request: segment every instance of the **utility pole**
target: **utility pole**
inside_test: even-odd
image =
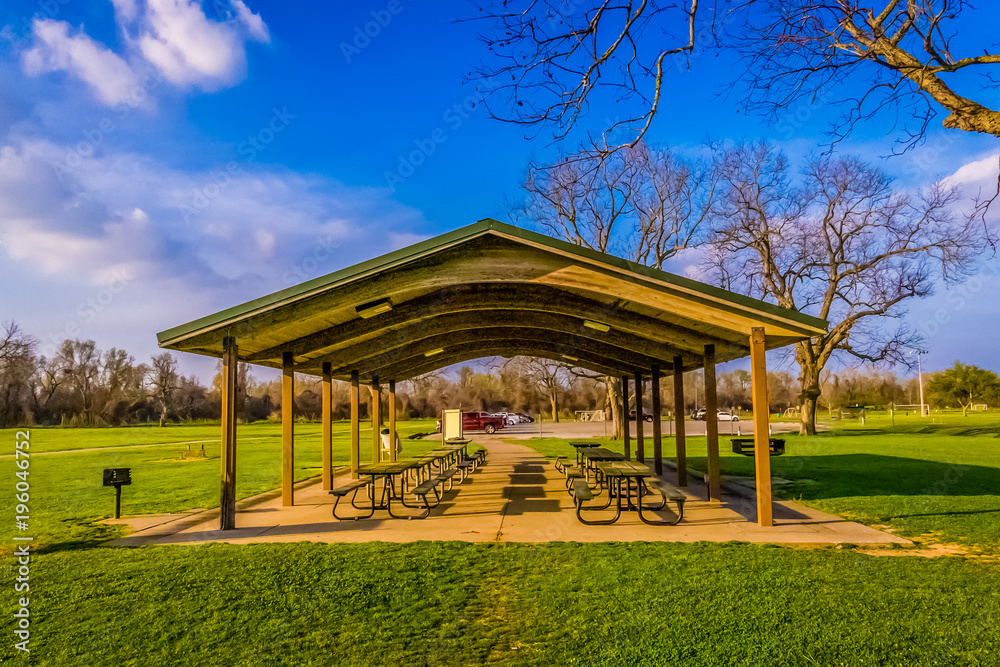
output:
[[[925,412],[924,387],[923,384],[921,362],[921,356],[927,353],[927,351],[922,349],[915,349],[913,352],[917,354],[918,360],[918,374],[919,392],[920,410],[922,418],[927,416]]]

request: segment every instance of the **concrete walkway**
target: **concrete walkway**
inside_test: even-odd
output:
[[[296,507],[282,508],[278,490],[239,502],[236,530],[218,531],[219,509],[176,515],[142,516],[110,522],[130,524],[137,532],[112,543],[118,545],[170,544],[221,541],[230,543],[315,541],[338,542],[441,540],[535,542],[560,541],[740,541],[797,544],[912,544],[907,540],[784,500],[775,504],[775,527],[763,528],[754,523],[755,507],[752,498],[728,492],[726,502],[706,502],[704,484],[690,484],[684,519],[678,526],[651,526],[641,523],[634,512],[624,512],[616,525],[587,527],[577,520],[572,501],[555,466],[529,447],[505,442],[500,435],[475,438],[488,452],[488,463],[447,494],[426,520],[395,520],[380,510],[370,520],[338,521],[332,517],[332,497],[321,490],[318,478],[302,482],[296,489]],[[355,512],[346,502],[343,515]]]

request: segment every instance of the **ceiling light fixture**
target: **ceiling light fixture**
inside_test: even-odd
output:
[[[569,361],[575,362],[579,361],[579,357],[569,356],[571,355],[562,354],[561,356],[565,359]]]
[[[356,311],[359,316],[365,319],[373,317],[379,314],[387,312],[393,308],[388,298],[375,301],[356,307]]]
[[[434,356],[443,352],[445,348],[437,348],[437,349],[426,352],[424,354],[425,357],[429,357]]]
[[[602,323],[589,320],[584,320],[584,326],[595,330],[601,332],[607,332],[610,330],[610,326]]]

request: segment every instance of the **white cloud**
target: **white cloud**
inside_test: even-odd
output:
[[[247,41],[270,42],[267,25],[240,0],[232,0],[227,18],[220,20],[210,19],[196,0],[112,0],[115,7],[115,19],[123,35],[127,53],[121,56],[88,36],[81,28],[72,35],[69,23],[47,19],[36,19],[33,23],[34,43],[23,55],[24,70],[31,75],[63,70],[90,85],[98,100],[108,105],[115,105],[127,98],[153,67],[167,80],[179,88],[213,91],[234,85],[244,78],[246,69],[246,45]]]
[[[139,81],[139,77],[126,61],[82,32],[71,35],[69,24],[48,19],[36,19],[33,24],[35,42],[33,48],[25,52],[23,58],[25,70],[30,75],[56,71],[65,71],[76,76],[91,86],[99,99],[107,105],[114,105],[126,98]]]
[[[994,154],[979,160],[974,161],[964,165],[943,180],[943,184],[949,187],[979,184],[987,182],[996,183],[998,175],[998,161],[1000,154]]]
[[[269,34],[262,20],[237,0],[233,5],[237,12],[235,18],[221,22],[208,19],[199,4],[190,0],[147,0],[144,13],[139,22],[138,46],[145,58],[160,69],[168,80],[181,87],[195,86],[207,90],[214,90],[231,84],[244,76],[246,57],[245,40],[269,41]]]
[[[126,153],[107,153],[86,158],[77,168],[59,177],[51,166],[62,160],[67,148],[43,141],[16,139],[0,149],[0,253],[42,274],[62,278],[74,284],[101,286],[116,272],[126,271],[133,280],[154,282],[181,281],[190,294],[173,293],[168,297],[180,300],[196,294],[231,295],[217,304],[221,307],[342,268],[394,248],[403,235],[423,222],[419,213],[392,201],[384,191],[351,188],[320,176],[306,176],[283,170],[263,170],[245,163],[220,187],[212,188],[219,170],[190,173],[170,168],[148,158]],[[186,220],[181,211],[199,193],[210,193],[207,203]],[[366,249],[364,257],[355,254],[358,247]]]
[[[255,14],[240,0],[233,0],[232,6],[236,9],[238,19],[246,28],[250,37],[255,40],[264,43],[270,43],[270,37],[269,31],[259,14]]]

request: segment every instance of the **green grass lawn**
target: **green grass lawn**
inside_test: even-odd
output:
[[[114,494],[99,485],[102,467],[132,466],[135,485],[124,490],[125,512],[167,512],[218,504],[218,426],[164,428],[165,437],[137,430],[146,448],[129,448],[118,429],[32,429],[32,441],[47,451],[100,447],[98,451],[40,455],[31,459],[32,531],[40,540],[31,567],[32,664],[37,665],[541,665],[901,665],[995,665],[1000,648],[1000,571],[994,559],[875,557],[848,549],[800,549],[736,543],[474,544],[443,542],[336,544],[303,543],[116,548],[94,546],[114,532],[93,522],[111,513]],[[889,523],[910,534],[937,533],[938,538],[1000,552],[997,519],[1000,514],[1000,425],[980,417],[963,421],[839,424],[816,438],[788,437],[788,454],[771,458],[775,475],[792,480],[777,493],[872,523]],[[238,491],[242,497],[279,486],[280,424],[258,424],[240,428]],[[319,425],[297,425],[296,479],[319,473]],[[549,456],[575,453],[564,439],[518,440]],[[752,459],[723,451],[724,474],[752,475]],[[206,439],[207,460],[181,460],[187,440]],[[347,462],[347,425],[337,425],[334,460]],[[704,466],[704,438],[689,440],[690,465]],[[0,663],[20,662],[10,638],[0,645]],[[404,440],[405,454],[416,454],[438,444]],[[429,422],[401,422],[402,434],[432,429]],[[16,595],[4,595],[0,610],[10,619]],[[0,473],[13,480],[14,459],[3,458]],[[12,581],[14,560],[7,557],[3,574]],[[13,446],[14,431],[1,431],[0,436]],[[2,544],[12,544],[7,525]]]
[[[991,553],[1000,552],[1000,413],[978,413],[965,418],[958,411],[921,419],[914,415],[890,420],[887,414],[875,414],[862,425],[859,420],[843,420],[814,438],[785,433],[786,454],[771,458],[772,475],[792,481],[773,488],[777,497],[798,500],[815,508],[871,525],[890,526],[901,534],[920,541],[958,543]],[[753,477],[754,458],[731,453],[728,433],[720,434],[721,468],[724,475]],[[573,456],[575,451],[564,439],[540,438],[519,441],[550,457],[561,455]],[[706,469],[705,437],[687,438],[688,466],[701,471]],[[664,438],[664,457],[674,458],[673,437]],[[597,439],[613,450],[622,451],[622,443],[604,439]],[[651,458],[651,440],[646,438],[646,453]]]
[[[995,665],[1000,649],[1000,569],[959,558],[876,558],[851,551],[805,550],[742,544],[639,543],[518,545],[422,542],[410,544],[268,544],[78,550],[40,555],[32,572],[32,664],[58,667],[120,665],[581,665],[790,666],[813,665]],[[10,638],[0,645],[0,661],[7,662],[14,652]],[[12,595],[1,606],[10,619]]]
[[[194,425],[119,429],[31,429],[30,486],[30,532],[38,545],[62,544],[62,548],[120,535],[122,528],[96,523],[114,514],[114,489],[102,487],[103,468],[131,467],[133,484],[122,489],[122,514],[172,513],[219,505],[219,426]],[[238,427],[238,457],[237,494],[240,499],[280,487],[281,437],[280,423],[257,423]],[[296,424],[295,480],[301,480],[321,473],[321,433],[319,423]],[[438,446],[438,440],[407,440],[408,434],[433,431],[433,420],[415,420],[397,423],[406,456],[418,454]],[[349,424],[341,422],[334,424],[333,459],[336,466],[349,463]],[[184,459],[187,445],[180,443],[203,440],[207,458]],[[16,482],[14,458],[0,458],[0,478]],[[362,428],[361,461],[371,458],[371,430]],[[8,551],[13,528],[12,521],[0,523],[0,544]],[[0,442],[7,443],[2,453],[14,452],[15,429],[0,430]],[[43,454],[47,452],[96,447],[97,451]],[[128,444],[155,445],[135,448]]]

